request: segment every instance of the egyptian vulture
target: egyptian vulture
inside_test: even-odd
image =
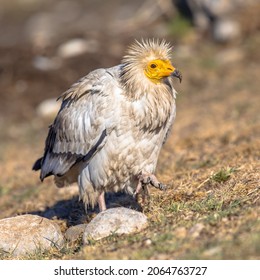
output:
[[[154,174],[160,150],[168,135],[175,118],[176,109],[175,104],[176,92],[174,88],[174,77],[182,79],[181,73],[173,67],[170,61],[171,57],[171,46],[164,41],[154,40],[142,40],[131,45],[122,60],[121,64],[110,68],[94,70],[71,86],[68,90],[59,97],[62,101],[61,107],[53,123],[49,128],[49,132],[47,137],[43,156],[34,163],[33,170],[41,170],[40,177],[42,182],[46,176],[54,175],[56,186],[61,187],[74,182],[78,183],[80,196],[87,207],[94,207],[97,203],[101,212],[106,209],[104,192],[113,192],[124,191],[135,196],[146,188],[148,184],[163,190],[164,186],[157,180]]]

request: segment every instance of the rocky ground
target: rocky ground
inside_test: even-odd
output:
[[[209,31],[200,31],[176,13],[176,9],[159,6],[154,8],[147,2],[142,6],[139,1],[113,1],[105,5],[100,5],[99,1],[62,1],[17,1],[16,5],[0,0],[4,8],[0,15],[1,30],[0,45],[0,142],[0,233],[3,233],[3,219],[27,214],[46,219],[51,232],[53,222],[62,240],[59,246],[38,246],[35,252],[18,257],[4,250],[0,251],[1,259],[23,258],[28,259],[219,259],[260,259],[259,191],[260,185],[260,139],[259,50],[260,38],[257,18],[259,5],[243,8],[243,18],[238,11],[232,18],[238,20],[242,27],[237,35],[225,42],[216,43]],[[84,241],[82,228],[78,227],[76,240],[69,237],[75,226],[91,223],[96,215],[95,211],[86,215],[78,196],[76,187],[57,189],[50,177],[41,184],[37,174],[31,171],[32,164],[41,155],[48,127],[53,117],[51,112],[58,109],[47,104],[47,109],[41,109],[43,101],[57,97],[70,85],[79,78],[95,68],[112,66],[119,63],[126,47],[133,39],[149,36],[164,37],[174,45],[173,62],[183,73],[183,83],[175,86],[179,93],[177,99],[177,116],[173,131],[160,156],[157,171],[158,177],[169,186],[166,192],[152,190],[150,203],[138,208],[147,218],[147,225],[138,233],[123,235],[114,234],[101,240]],[[110,196],[110,208],[120,206],[134,206],[126,195]],[[13,229],[20,225],[18,220],[13,220]]]

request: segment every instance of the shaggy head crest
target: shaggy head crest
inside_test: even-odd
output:
[[[177,70],[172,65],[170,60],[171,56],[172,49],[169,43],[164,40],[149,39],[151,40],[134,41],[136,42],[130,46],[122,60],[123,66],[122,77],[124,86],[126,86],[130,91],[134,91],[142,89],[144,93],[145,92],[155,89],[155,85],[163,85],[167,77],[171,76],[175,76]]]
[[[165,40],[153,39],[149,39],[147,40],[143,40],[140,42],[136,40],[134,44],[131,45],[127,51],[125,56],[123,58],[122,62],[127,64],[128,63],[132,63],[137,62],[139,63],[143,61],[146,62],[155,59],[170,60],[171,58],[172,47]]]

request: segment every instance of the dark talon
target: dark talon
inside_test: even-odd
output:
[[[138,176],[139,183],[134,195],[138,193],[142,189],[145,193],[145,190],[149,184],[156,188],[162,190],[160,191],[165,191],[167,187],[163,184],[159,182],[155,176],[151,174],[143,173],[141,172]]]
[[[154,184],[154,182],[150,182],[152,183],[150,184],[156,188],[160,189],[161,191],[166,190],[166,185],[162,184],[163,183]]]
[[[161,183],[159,183],[159,189],[162,191],[166,191],[167,190],[167,186]]]

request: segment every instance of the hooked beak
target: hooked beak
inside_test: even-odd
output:
[[[182,79],[182,75],[181,72],[177,69],[176,69],[172,72],[171,76],[173,76],[179,79],[180,83],[181,83]]]

